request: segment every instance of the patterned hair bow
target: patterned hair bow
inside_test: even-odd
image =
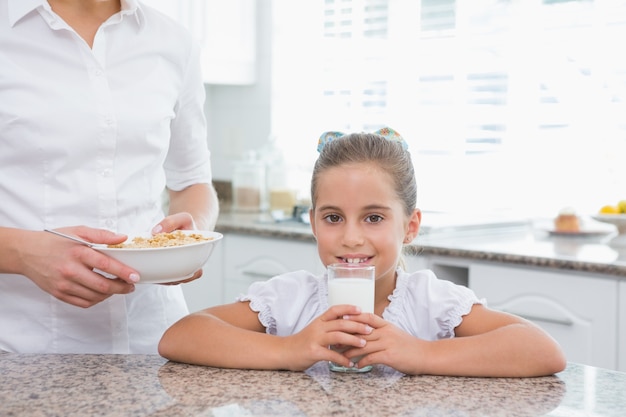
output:
[[[403,149],[407,151],[408,146],[400,134],[394,130],[388,127],[384,127],[372,133],[379,135],[390,141],[397,142],[401,144]],[[322,134],[319,139],[317,149],[319,153],[326,144],[332,141],[346,135],[342,132],[333,131],[329,131]]]

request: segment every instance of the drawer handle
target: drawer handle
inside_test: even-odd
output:
[[[559,319],[547,317],[530,315],[521,313],[517,313],[513,311],[507,310],[501,310],[504,312],[515,315],[521,317],[530,321],[535,321],[561,325],[570,326],[574,324],[573,320],[569,319]]]
[[[276,275],[272,274],[271,274],[254,271],[244,271],[246,270],[242,271],[243,275],[250,276],[248,277],[261,278],[268,279],[273,277],[274,276]]]

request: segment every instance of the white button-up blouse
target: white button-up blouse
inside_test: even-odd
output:
[[[109,19],[99,28],[92,48],[52,10],[46,0],[0,0],[0,226],[37,230],[82,224],[129,234],[148,231],[164,216],[160,199],[165,186],[177,191],[196,183],[210,183],[211,173],[203,109],[205,96],[200,67],[199,48],[186,30],[153,9],[141,5],[135,0],[122,0],[122,11]],[[180,287],[138,284],[135,292],[128,295],[115,295],[91,308],[83,309],[66,304],[44,292],[24,276],[0,274],[0,349],[17,352],[155,353],[158,340],[165,329],[187,312]]]

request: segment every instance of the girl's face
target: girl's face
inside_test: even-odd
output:
[[[317,239],[319,256],[324,265],[341,262],[358,262],[375,265],[377,280],[395,278],[395,271],[401,254],[403,243],[410,241],[417,235],[420,217],[417,209],[409,219],[405,214],[402,203],[395,193],[391,176],[373,163],[361,163],[331,168],[320,174],[318,180],[317,200],[315,204],[315,209],[311,214],[311,223],[313,232]]]

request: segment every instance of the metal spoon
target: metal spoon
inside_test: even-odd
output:
[[[47,232],[66,238],[76,242],[87,246],[93,248],[102,247],[103,245],[90,242],[84,240],[77,237],[68,235],[57,231],[48,229],[44,229],[45,232]]]

